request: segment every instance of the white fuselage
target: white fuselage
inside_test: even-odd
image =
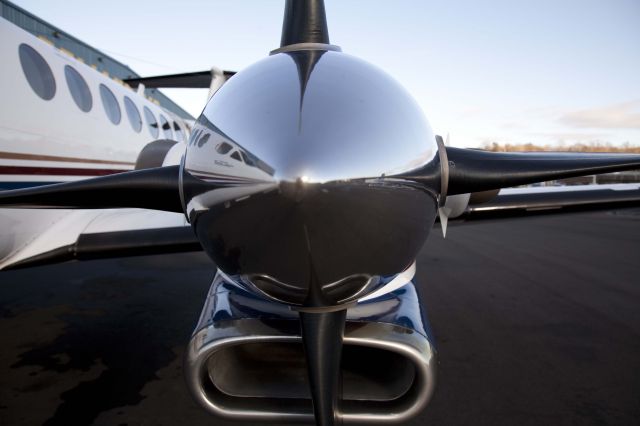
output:
[[[154,140],[167,139],[186,142],[190,128],[183,120],[146,98],[142,92],[136,92],[121,82],[101,73],[64,51],[60,50],[0,17],[0,56],[3,62],[0,71],[0,189],[12,189],[46,183],[59,182],[104,175],[133,169],[137,156],[145,145]],[[87,105],[87,91],[83,91],[85,104],[75,102],[72,89],[78,98],[79,86],[69,79],[74,70],[87,85],[90,108]],[[103,92],[112,92],[120,118],[116,124],[108,114],[109,94]],[[33,50],[46,64],[44,72],[37,57],[33,59]],[[110,116],[114,118],[113,101]],[[27,77],[31,70],[31,80]]]
[[[147,144],[157,139],[170,139],[179,142],[165,158],[165,163],[178,164],[191,127],[178,117],[146,98],[142,92],[137,92],[78,60],[71,54],[56,48],[4,19],[0,18],[0,182],[0,190],[14,189],[44,184],[82,179],[126,171],[133,169],[138,155]],[[107,217],[114,212],[108,211],[0,209],[0,269],[15,262],[75,241],[78,235],[89,230],[89,224],[97,224],[99,217]],[[119,217],[118,225],[139,227],[130,217],[145,217],[143,227],[164,226],[157,223],[168,219],[179,224],[185,219],[179,214],[161,214],[142,211],[125,211]],[[111,116],[108,115],[109,99],[105,99],[106,88],[111,94]],[[119,113],[120,119],[114,124],[114,102]]]

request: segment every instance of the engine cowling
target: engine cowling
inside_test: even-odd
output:
[[[135,170],[159,167],[166,165],[171,165],[164,162],[169,153],[179,143],[175,141],[167,139],[160,139],[149,143],[143,148],[136,159]],[[178,160],[175,164],[179,164]]]
[[[313,414],[298,314],[284,305],[258,298],[219,273],[214,280],[198,325],[189,344],[185,363],[186,381],[196,400],[208,411],[218,416],[242,421],[313,422]],[[348,310],[341,366],[341,392],[337,417],[346,424],[381,424],[402,423],[420,412],[429,401],[435,385],[436,355],[425,313],[419,303],[413,283],[409,283],[400,289],[369,301],[359,303]]]
[[[497,196],[500,190],[489,190],[480,192],[451,195],[447,196],[445,207],[447,210],[447,217],[451,219],[459,217],[466,213],[469,206],[483,203],[491,200]]]

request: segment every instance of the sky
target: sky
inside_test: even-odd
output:
[[[602,143],[640,145],[640,0],[453,0],[449,1],[403,0],[325,0],[331,42],[340,46],[344,52],[355,55],[384,69],[410,91],[421,106],[435,133],[449,135],[452,146],[473,147],[492,142],[568,146],[575,143]],[[128,65],[142,76],[206,70],[212,66],[238,71],[262,58],[279,46],[284,0],[191,0],[166,2],[142,0],[85,1],[13,0],[18,5]],[[198,116],[206,102],[207,90],[174,89],[163,91],[194,116]]]

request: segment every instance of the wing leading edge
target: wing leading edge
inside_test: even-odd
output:
[[[503,189],[494,199],[478,204],[470,204],[465,217],[470,219],[522,215],[536,213],[552,213],[632,207],[640,206],[640,184],[584,185],[552,187],[516,188]]]
[[[31,211],[20,209],[0,210],[0,225],[4,229],[13,229],[12,235],[6,235],[0,248],[0,270],[21,268],[68,261],[185,252],[203,250],[183,214],[141,209],[73,210],[49,210]]]

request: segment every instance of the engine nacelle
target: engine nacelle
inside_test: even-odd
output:
[[[135,170],[159,167],[169,165],[175,165],[179,164],[179,156],[177,161],[166,162],[168,156],[169,158],[169,153],[181,148],[180,153],[184,151],[184,145],[172,140],[166,139],[161,139],[149,143],[143,148],[136,159]]]
[[[459,217],[466,213],[469,206],[483,203],[491,200],[497,196],[500,190],[489,190],[480,192],[451,195],[447,196],[445,204],[445,208],[448,212],[447,217],[451,219]]]
[[[314,418],[297,312],[282,304],[259,298],[226,278],[220,272],[214,280],[198,324],[189,344],[185,360],[185,373],[188,386],[197,401],[210,413],[230,419],[252,422],[313,422]],[[402,423],[420,412],[427,404],[435,387],[436,355],[425,313],[419,302],[413,282],[397,290],[369,301],[359,303],[348,310],[341,366],[341,391],[337,413],[338,419],[347,424],[381,424]]]

